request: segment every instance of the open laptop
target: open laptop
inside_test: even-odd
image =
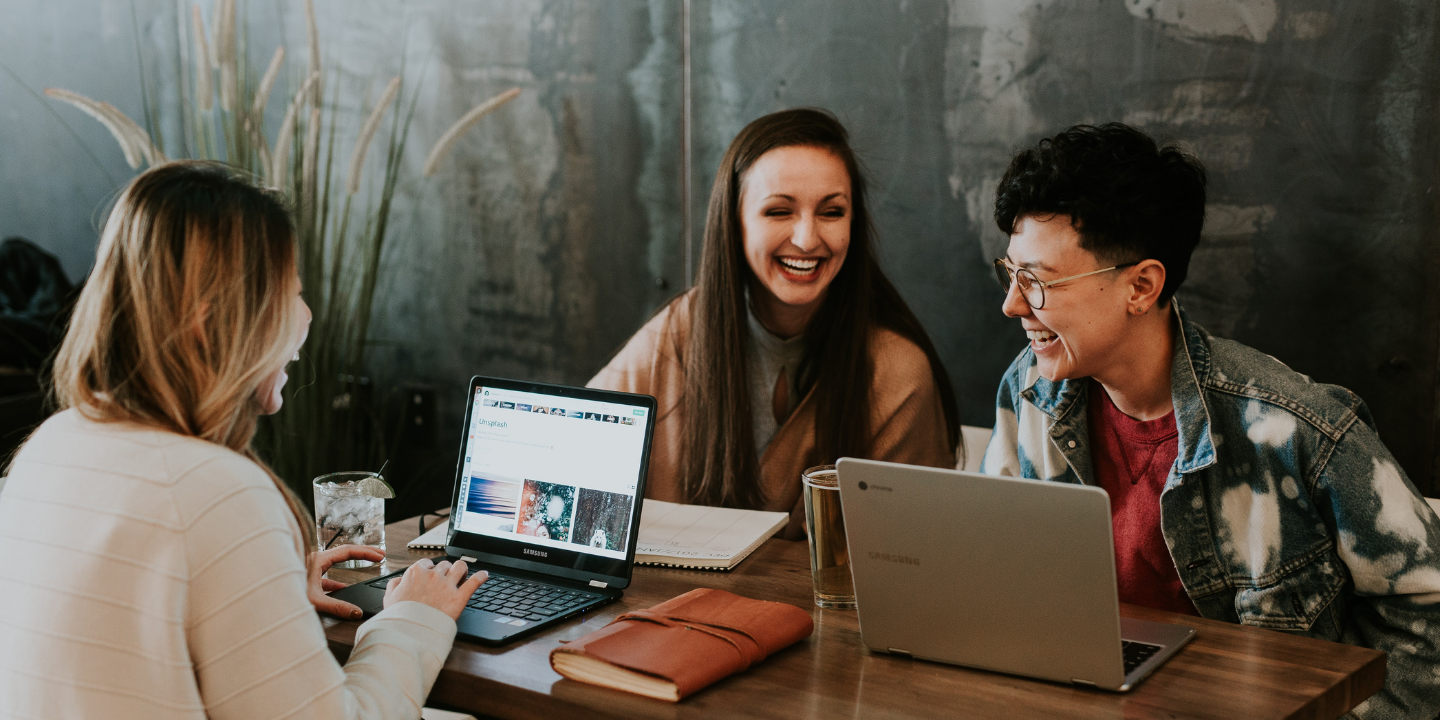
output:
[[[445,560],[464,559],[472,571],[485,570],[491,573],[457,621],[459,638],[495,646],[540,630],[620,598],[631,579],[652,435],[656,400],[650,396],[476,376],[471,380],[449,525]],[[385,586],[400,571],[337,591],[332,595],[358,605],[368,617],[382,610]]]
[[[988,476],[972,473],[845,458],[836,463],[863,643],[872,650],[1121,692],[1132,689],[1196,635],[1191,627],[1120,617],[1108,494],[1096,487]]]

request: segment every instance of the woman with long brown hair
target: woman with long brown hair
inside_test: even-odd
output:
[[[159,166],[134,179],[122,192],[103,230],[95,267],[84,287],[55,364],[54,385],[62,410],[39,428],[14,457],[0,503],[0,662],[0,717],[211,718],[415,718],[451,646],[457,616],[486,573],[465,580],[465,564],[419,562],[386,590],[386,609],[357,631],[355,648],[343,670],[330,653],[315,609],[357,618],[360,609],[325,596],[324,570],[345,558],[383,559],[378,550],[346,547],[313,554],[313,523],[298,498],[258,459],[250,447],[258,416],[279,410],[286,363],[298,354],[311,318],[300,289],[293,229],[281,200],[219,164],[189,162]]]
[[[801,537],[800,474],[804,468],[849,456],[954,468],[959,435],[958,411],[949,379],[924,329],[878,266],[864,179],[844,128],[829,112],[793,108],[752,121],[732,142],[718,169],[709,205],[697,285],[662,308],[592,380],[591,386],[655,395],[659,402],[646,496],[667,501],[792,512],[786,537]]]

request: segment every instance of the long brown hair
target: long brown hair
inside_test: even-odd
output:
[[[268,374],[286,360],[287,339],[293,336],[292,302],[297,258],[291,219],[278,193],[259,188],[227,165],[204,162],[174,162],[145,171],[123,190],[103,229],[95,266],[80,295],[55,363],[54,386],[61,408],[73,408],[97,422],[135,422],[214,443],[243,454],[264,468],[284,497],[301,531],[302,548],[313,547],[313,527],[303,504],[250,448],[261,409],[256,393]]]
[[[685,348],[684,455],[681,465],[690,502],[755,509],[763,505],[746,373],[747,327],[746,288],[754,276],[745,258],[739,206],[745,173],[764,153],[780,147],[807,146],[828,150],[844,161],[851,181],[851,238],[846,258],[804,333],[804,353],[796,388],[800,398],[813,389],[817,400],[815,450],[810,464],[829,463],[842,456],[866,456],[870,451],[870,388],[874,365],[868,346],[876,328],[888,328],[917,344],[927,355],[944,411],[950,448],[953,453],[959,440],[958,408],[948,375],[925,330],[878,265],[873,244],[875,232],[867,206],[865,180],[842,124],[825,110],[802,108],[772,113],[750,123],[734,139],[719,166],[709,201],[701,263],[692,301],[689,346]]]

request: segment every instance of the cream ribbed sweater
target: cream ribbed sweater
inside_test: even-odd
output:
[[[205,441],[133,425],[91,422],[72,409],[49,418],[22,449],[0,494],[0,718],[89,718],[161,720],[172,718],[416,718],[452,644],[456,624],[441,611],[416,602],[397,603],[360,627],[352,655],[343,669],[331,655],[318,616],[306,597],[306,572],[298,553],[298,535],[283,498],[262,469],[236,453]]]

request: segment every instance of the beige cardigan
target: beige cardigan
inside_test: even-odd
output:
[[[652,499],[685,503],[680,467],[683,438],[684,367],[675,350],[687,346],[693,291],[659,312],[630,339],[618,355],[588,383],[592,387],[653,395],[657,400],[657,414],[645,496]],[[871,459],[954,469],[955,455],[948,446],[944,414],[927,356],[919,346],[891,330],[878,329],[870,344],[875,367],[871,388],[871,431],[874,441]],[[805,396],[788,419],[782,424],[759,461],[766,510],[791,512],[791,519],[783,535],[790,539],[802,539],[804,514],[800,475],[810,462],[815,443],[815,399],[813,391]]]
[[[297,529],[282,496],[260,466],[233,451],[198,439],[127,423],[95,423],[71,409],[49,418],[21,449],[0,497],[0,698],[0,718],[92,718],[150,720],[325,718],[415,719],[448,654],[456,631],[455,621],[437,609],[415,602],[397,602],[358,628],[353,651],[343,669],[331,653],[319,618],[308,600]]]

